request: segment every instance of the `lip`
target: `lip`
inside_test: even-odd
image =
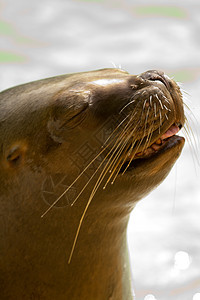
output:
[[[168,137],[162,141],[162,145],[159,146],[159,148],[153,151],[149,154],[142,156],[138,156],[137,153],[133,159],[132,158],[131,164],[129,158],[123,165],[119,173],[123,173],[125,169],[126,170],[125,174],[129,174],[132,170],[141,166],[145,164],[150,163],[154,161],[159,157],[168,153],[170,159],[170,157],[175,156],[180,153],[183,147],[185,142],[185,138],[177,135],[173,135],[169,137]],[[170,152],[172,153],[170,155],[169,152]]]
[[[155,151],[159,151],[169,138],[175,135],[179,132],[180,128],[175,124],[173,124],[173,125],[169,127],[165,133],[160,136],[158,136],[154,143],[153,143],[146,149],[142,152],[136,153],[134,156],[134,158],[139,158],[148,157],[152,155]]]

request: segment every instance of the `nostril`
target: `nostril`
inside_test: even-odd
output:
[[[142,78],[146,80],[157,82],[164,84],[167,89],[170,90],[170,81],[169,77],[164,74],[165,73],[161,71],[151,70],[152,71],[148,71],[142,74],[141,75]]]
[[[181,131],[181,128],[184,126],[179,122],[175,122],[174,125],[177,126]]]
[[[181,123],[178,122],[174,124],[179,127],[180,131],[182,127],[183,127]]]
[[[165,77],[157,75],[155,77],[154,75],[151,79],[150,77],[149,80],[154,81],[160,82],[165,85],[168,90],[169,90],[170,86],[169,88],[169,84]]]

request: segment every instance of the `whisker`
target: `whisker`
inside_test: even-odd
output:
[[[152,107],[152,95],[150,95],[149,102],[150,100],[150,104]]]
[[[119,157],[127,144],[129,140],[132,136],[133,135],[133,131],[131,131],[131,133],[127,136],[125,140],[123,140],[123,136],[122,135],[121,139],[123,143],[121,147],[113,160],[111,165],[109,166],[110,170],[109,169],[110,174],[112,172],[112,173],[107,180],[107,181],[103,188],[105,189],[105,188],[112,177],[113,173],[112,171],[113,169],[114,168],[116,169],[114,163],[115,165],[115,161],[119,161]],[[131,123],[132,120],[135,114],[130,118],[129,123]],[[125,128],[128,133],[130,130],[130,128],[126,128]],[[137,126],[136,126],[134,130],[138,129],[137,128]],[[132,124],[130,124],[130,127],[131,127]],[[118,163],[117,166],[119,165]],[[129,125],[128,123],[127,125]],[[125,133],[126,135],[126,132]]]
[[[125,142],[124,140],[124,147],[122,147],[120,152],[118,154],[118,156],[117,156],[115,161],[119,162],[115,165],[114,166],[114,171],[112,166],[112,173],[106,183],[106,186],[112,177],[117,168],[122,160],[123,160],[123,161],[114,178],[111,183],[112,184],[113,184],[116,178],[119,173],[122,166],[126,160],[129,154],[134,146],[134,145],[136,142],[133,144],[132,142],[131,148],[127,153],[125,157],[124,156],[124,160],[122,155],[120,160],[119,157],[123,151],[126,153],[127,150],[128,150],[129,146],[128,141],[129,143],[130,138],[133,137],[133,131],[132,131],[127,138]],[[127,146],[127,149],[125,149],[124,151],[125,146]],[[122,176],[124,173],[123,171]]]
[[[135,102],[135,100],[133,100],[131,101],[124,106],[120,111],[119,113],[120,115],[122,111],[131,104]]]
[[[139,143],[131,156],[131,158],[125,169],[122,174],[123,176],[124,174],[130,165],[132,161],[135,156],[135,155],[138,151],[138,150],[140,147],[144,139],[145,135],[145,130],[143,136],[141,139]],[[122,166],[126,160],[128,156],[128,154],[127,154],[124,159],[124,160],[121,165],[118,172],[115,176],[114,180],[115,180]],[[133,142],[131,147],[130,152],[132,151],[135,144],[135,142]]]
[[[166,101],[169,105],[170,104],[169,100],[164,96],[163,96],[165,103]]]
[[[135,156],[135,155],[138,151],[138,150],[140,147],[145,137],[145,131],[143,135],[143,136],[140,141],[132,155],[132,156],[128,164],[122,174],[123,175],[126,171],[130,165],[132,161]],[[143,153],[144,150],[144,146],[142,151]],[[123,163],[122,166],[124,163],[123,161]]]
[[[146,132],[147,121],[149,116],[150,107],[148,107],[146,116],[144,128],[144,132]]]
[[[132,96],[127,104],[120,110],[119,114],[121,114],[122,111],[131,104],[135,102],[136,101],[135,97],[141,93],[139,92],[136,93]]]
[[[156,93],[156,98],[157,98],[160,104],[161,108],[162,109],[163,109],[163,105],[160,99]]]
[[[194,157],[199,165],[200,163],[199,158],[197,152],[198,154],[198,150],[199,146],[198,147],[199,142],[196,138],[192,129],[190,126],[189,122],[188,121],[186,117],[186,125],[183,129],[186,135],[188,141],[189,147],[190,145],[192,156],[193,156],[193,160],[194,162]],[[195,163],[194,164],[195,166]]]
[[[165,105],[163,105],[164,107],[167,111],[172,111]]]
[[[124,163],[126,159],[127,158],[123,158],[123,155],[121,155],[123,151],[126,152],[128,149],[129,148],[128,141],[124,144],[126,145],[121,149],[120,150],[120,151],[117,156],[115,160],[115,162],[116,162],[118,163],[114,165],[113,170],[109,178],[106,183],[106,187],[109,181],[110,181],[114,174],[117,169],[118,168],[118,172],[117,170],[115,177],[114,175],[114,178],[111,183],[112,184],[113,184],[116,178],[120,171],[121,167]],[[123,161],[120,167],[119,168],[118,167],[120,165],[121,161]],[[125,147],[126,146],[127,146],[126,149],[124,149]]]
[[[154,103],[154,115],[156,119],[157,114],[156,113],[157,108],[156,107],[156,103]]]
[[[196,171],[197,173],[197,169],[195,161],[196,161],[199,166],[200,164],[200,162],[195,148],[194,147],[193,143],[191,139],[190,135],[185,127],[183,128],[183,132],[185,132],[185,136],[187,141],[188,141],[188,143],[192,156],[193,164]]]
[[[184,106],[189,110],[190,116],[186,111],[187,117],[185,115],[186,124],[189,131],[194,141],[194,143],[197,150],[199,147],[198,145],[200,144],[199,137],[199,132],[198,130],[196,135],[197,136],[195,136],[193,128],[197,128],[197,126],[195,125],[199,124],[199,122],[196,117],[192,110],[190,109],[186,103],[184,103]],[[188,119],[189,117],[190,121]],[[190,124],[191,122],[191,126]]]
[[[191,96],[189,93],[181,88],[181,92],[182,92],[188,96]]]
[[[134,159],[136,153],[137,153],[139,148],[141,145],[143,141],[143,138],[142,138],[136,148],[131,156],[131,160],[130,158],[129,162],[126,167],[122,174],[123,175],[124,175],[130,165],[133,160],[133,157]],[[119,170],[120,170],[125,161],[126,161],[128,154],[127,154],[123,161]],[[114,180],[115,180],[119,172],[118,172],[115,177]],[[134,147],[134,143],[133,145],[132,149]]]
[[[104,186],[103,185],[103,189],[105,189],[111,178],[113,173],[112,172],[112,171],[115,166],[115,162],[118,161],[119,158],[123,150],[127,143],[126,144],[122,138],[121,140],[121,144],[122,144],[120,148],[118,147],[120,149],[116,149],[119,151],[115,151],[112,156],[113,159],[108,167],[108,169],[106,170],[104,171],[108,171],[109,169],[109,171],[111,174],[107,180]],[[114,156],[115,154],[115,158]]]
[[[147,149],[149,147],[151,139],[152,136],[154,131],[153,128],[154,120],[153,120],[150,127],[147,135],[146,136],[146,140],[144,144],[141,152],[144,152],[146,148]]]
[[[120,123],[119,125],[118,123],[118,125],[106,140],[102,146],[103,148],[104,146],[116,131],[124,122],[130,115],[130,114],[126,116]]]
[[[143,105],[143,110],[145,110],[145,106],[147,102],[147,99],[145,99]]]
[[[160,131],[162,124],[162,117],[161,110],[159,109],[160,123],[159,129],[159,133],[160,135]]]

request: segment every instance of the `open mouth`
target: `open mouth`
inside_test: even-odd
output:
[[[182,139],[184,138],[175,135],[180,131],[180,130],[182,126],[178,126],[174,123],[169,129],[152,144],[142,152],[137,152],[134,156],[130,154],[128,155],[126,160],[121,168],[119,173],[123,173],[124,170],[129,171],[141,162],[154,156],[163,150],[168,147],[172,148],[176,143],[176,140],[181,138]]]
[[[160,137],[149,147],[142,152],[139,152],[135,154],[134,159],[139,158],[145,158],[150,156],[161,149],[166,143],[169,139],[170,137],[174,136],[179,132],[180,128],[176,125],[174,124]]]

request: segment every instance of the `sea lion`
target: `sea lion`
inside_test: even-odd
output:
[[[179,156],[184,144],[184,138],[175,135],[184,124],[185,119],[181,92],[176,83],[160,71],[152,70],[136,76],[119,69],[105,69],[94,71],[60,76],[29,83],[9,89],[0,93],[0,218],[1,225],[0,238],[0,283],[1,299],[15,299],[72,300],[76,299],[89,300],[128,300],[133,299],[127,250],[126,231],[130,213],[138,201],[163,181]]]

